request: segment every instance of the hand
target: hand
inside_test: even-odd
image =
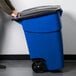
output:
[[[18,13],[16,10],[13,10],[11,16],[16,17],[17,17]]]

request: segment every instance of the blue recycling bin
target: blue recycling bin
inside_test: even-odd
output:
[[[61,24],[60,17],[62,13],[62,11],[60,7],[61,6],[42,6],[38,7],[26,10],[21,13],[22,15],[19,16],[19,19],[15,20],[18,22],[22,25],[25,35],[27,42],[30,55],[30,59],[33,60],[33,64],[32,65],[33,71],[38,72],[44,72],[46,70],[50,70],[52,71],[57,70],[61,70],[63,68],[64,64],[63,49],[62,36],[61,31],[61,27],[62,29]]]

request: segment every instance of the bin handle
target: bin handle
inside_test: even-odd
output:
[[[63,10],[61,9],[58,10],[60,16],[62,16]]]

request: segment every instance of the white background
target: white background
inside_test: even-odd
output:
[[[62,21],[62,28],[63,40],[64,50],[64,54],[76,54],[76,7],[75,9],[76,5],[76,0],[11,0],[13,5],[14,5],[18,12],[22,11],[23,10],[37,6],[48,5],[61,5],[61,7],[63,10],[63,15],[61,19]],[[9,21],[8,17],[6,16],[8,15],[6,15],[0,11],[0,28],[2,36],[1,34],[0,38],[1,36],[0,42],[1,40],[0,49],[0,54],[29,54],[27,46],[26,41],[23,30],[21,26],[21,25],[14,21]]]

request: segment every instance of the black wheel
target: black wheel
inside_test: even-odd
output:
[[[32,65],[32,68],[34,72],[38,73],[42,73],[46,71],[47,70],[46,67],[45,62],[40,60],[36,61],[34,61]]]

